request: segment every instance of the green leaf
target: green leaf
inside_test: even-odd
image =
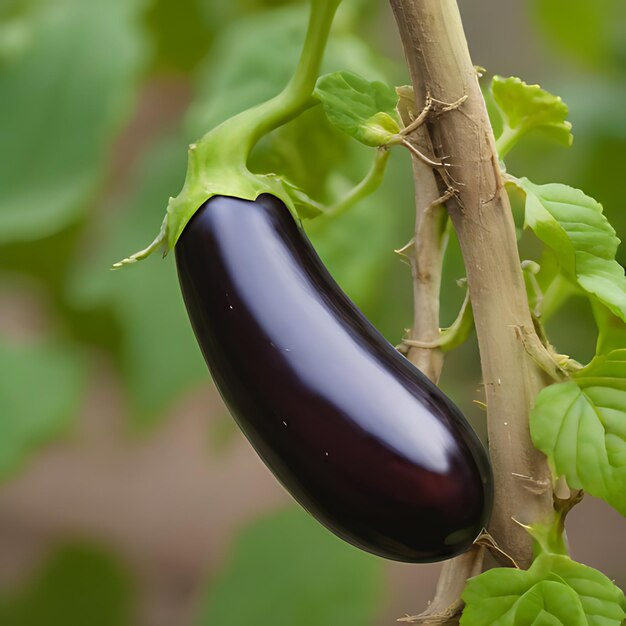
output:
[[[596,355],[605,354],[613,350],[621,348],[626,345],[626,324],[623,320],[612,314],[610,310],[598,301],[592,301],[592,309],[595,321],[598,328],[598,337],[596,347]]]
[[[493,100],[500,114],[503,124],[502,132],[497,141],[499,154],[502,159],[518,141],[527,133],[534,130],[538,130],[548,135],[556,141],[566,146],[570,146],[573,140],[571,125],[566,119],[568,115],[568,108],[561,98],[553,95],[537,85],[528,85],[520,79],[515,77],[504,78],[500,76],[494,76],[491,85]]]
[[[351,546],[335,537],[304,512],[297,509],[290,509],[258,521],[242,533],[236,541],[233,552],[226,566],[212,582],[207,600],[197,624],[201,626],[240,626],[247,624],[282,626],[361,626],[372,624],[381,605],[382,561]],[[273,575],[268,576],[268,567]]]
[[[562,555],[542,554],[533,563],[528,571],[505,568],[492,569],[469,581],[463,595],[465,606],[460,622],[461,626],[554,626],[619,626],[626,616],[624,594],[603,574]]]
[[[596,298],[608,307],[613,314],[626,321],[626,279],[623,269],[614,258],[620,241],[603,213],[602,205],[579,190],[560,184],[535,185],[525,178],[514,180],[527,194],[525,212],[526,223],[544,243],[554,251],[566,276],[577,283],[582,289]]]
[[[178,135],[154,141],[139,164],[133,194],[112,214],[111,210],[105,210],[99,220],[92,223],[98,238],[87,253],[81,252],[80,263],[76,263],[68,290],[68,299],[77,311],[86,314],[95,309],[108,307],[121,329],[121,344],[117,356],[130,397],[132,418],[135,426],[149,426],[162,417],[183,392],[210,379],[191,329],[178,284],[174,258],[159,259],[119,272],[110,271],[111,264],[126,251],[136,246],[162,217],[163,200],[171,189],[181,185],[185,169],[184,143]]]
[[[565,476],[570,487],[583,490],[606,501],[626,516],[626,349],[620,349],[595,358],[591,364],[575,375],[573,380],[550,386],[541,391],[530,416],[531,433],[535,446],[547,456],[555,476]]]
[[[108,554],[90,547],[78,545],[69,545],[56,551],[41,570],[21,589],[0,594],[0,623],[9,626],[129,626],[132,622],[131,586],[127,573],[120,564]]]
[[[105,174],[104,169],[114,134],[129,109],[144,56],[144,40],[137,26],[142,0],[95,0],[89,3],[78,0],[42,2],[27,25],[26,43],[0,67],[0,116],[4,130],[0,148],[0,189],[0,243],[31,240],[48,236],[66,227],[81,215],[89,198]]]
[[[531,589],[521,596],[516,607],[514,624],[521,626],[531,625],[578,626],[587,626],[587,621],[579,598],[573,589],[559,582],[550,580],[544,580],[534,585]]]
[[[18,469],[32,452],[42,445],[66,432],[79,407],[85,385],[84,365],[70,347],[50,344],[18,345],[0,339],[0,479],[5,478]]]
[[[565,556],[545,555],[537,560],[541,560],[539,566],[549,577],[550,573],[557,576],[576,592],[583,608],[589,626],[620,626],[626,617],[626,599],[623,592],[612,581],[599,571],[572,560]]]
[[[314,94],[321,102],[327,117],[334,125],[349,135],[368,146],[385,146],[400,130],[395,109],[398,101],[398,96],[393,87],[378,81],[370,82],[354,73],[342,71],[322,76],[317,83]]]
[[[465,605],[460,622],[461,626],[477,626],[487,624],[494,626],[505,626],[515,624],[514,618],[516,607],[523,595],[537,583],[537,577],[526,571],[513,569],[496,568],[488,571],[475,578],[469,580],[462,597]]]

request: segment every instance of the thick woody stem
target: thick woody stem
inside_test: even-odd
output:
[[[454,102],[467,97],[459,107],[430,119],[427,128],[437,158],[446,156],[457,193],[447,206],[461,246],[467,274],[481,356],[481,364],[486,393],[490,449],[495,477],[495,506],[489,531],[499,545],[521,566],[527,566],[532,558],[532,539],[515,520],[526,523],[549,520],[553,513],[551,482],[545,457],[533,447],[528,430],[528,414],[536,395],[545,383],[540,367],[528,354],[520,337],[534,334],[517,248],[513,220],[500,172],[494,139],[475,71],[469,53],[456,0],[390,0],[404,46],[418,109],[428,94],[441,102]],[[440,177],[440,191],[451,183]]]
[[[414,236],[406,251],[413,277],[413,320],[408,339],[425,343],[433,343],[438,339],[440,322],[440,292],[443,258],[447,242],[444,234],[447,214],[443,206],[436,204],[441,192],[433,169],[414,156],[413,163],[416,215]],[[467,553],[444,563],[437,587],[435,596],[425,612],[418,616],[407,618],[403,621],[426,624],[455,624],[461,609],[460,596],[468,578],[479,573],[483,562],[483,548],[475,547]],[[443,352],[437,348],[410,347],[406,357],[436,384],[439,380],[444,362]],[[422,115],[415,115],[425,103],[415,102],[413,93],[402,90],[400,94],[398,111],[406,128]],[[426,128],[423,124],[411,132],[411,139],[421,151],[432,154],[433,146]]]

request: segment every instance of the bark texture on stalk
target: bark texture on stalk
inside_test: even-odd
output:
[[[456,0],[390,0],[402,40],[414,89],[417,111],[429,95],[438,101],[451,103],[467,97],[460,107],[429,118],[426,127],[436,157],[446,157],[448,176],[437,175],[440,194],[452,183],[457,193],[447,206],[462,249],[474,313],[486,396],[490,450],[495,476],[495,507],[489,530],[501,548],[522,566],[528,566],[532,558],[532,539],[515,520],[524,523],[549,519],[553,511],[550,473],[544,456],[533,447],[529,434],[528,415],[537,393],[545,384],[544,375],[524,346],[533,345],[538,352],[543,349],[534,331],[521,270],[509,201],[501,177],[493,134],[465,37]],[[468,574],[458,567],[457,579]],[[416,165],[416,184],[421,185]],[[448,565],[445,576],[451,573]]]
[[[412,274],[414,311],[412,326],[409,332],[409,339],[426,343],[434,342],[439,338],[440,308],[440,293],[442,266],[446,243],[444,232],[446,217],[444,208],[436,203],[439,196],[439,189],[436,177],[431,167],[414,156],[413,163],[416,215],[414,235],[411,241],[402,252],[408,259]],[[407,358],[436,384],[439,380],[443,364],[443,352],[437,348],[410,347],[407,352]],[[398,110],[405,126],[409,126],[419,113],[414,101],[407,102],[407,94],[401,94]],[[420,126],[409,139],[419,149],[431,154],[433,150],[426,127]]]
[[[408,338],[426,344],[435,342],[439,338],[440,324],[440,294],[443,258],[447,242],[443,232],[447,218],[444,207],[435,203],[440,196],[439,184],[433,169],[418,158],[412,157],[416,214],[414,234],[410,243],[402,252],[408,258],[413,280],[413,319]],[[459,599],[467,578],[480,573],[483,560],[483,548],[476,547],[464,554],[443,564],[435,596],[425,612],[419,616],[405,618],[407,622],[418,620],[425,625],[433,618],[435,624],[455,623],[461,608]],[[438,348],[409,347],[406,357],[436,384],[439,380],[444,362],[443,352]],[[407,93],[402,93],[398,109],[404,125],[408,126],[420,113],[416,101],[406,102]],[[433,148],[427,128],[421,125],[411,136],[410,140],[422,152],[433,154]]]

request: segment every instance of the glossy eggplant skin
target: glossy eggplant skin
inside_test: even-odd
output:
[[[487,523],[492,501],[492,477],[486,451],[462,415],[444,394],[383,338],[336,284],[284,204],[272,195],[261,195],[255,202],[222,196],[212,197],[197,211],[184,230],[175,248],[180,285],[194,331],[214,380],[234,418],[265,463],[298,502],[338,536],[367,551],[396,561],[427,562],[449,558],[466,550]]]

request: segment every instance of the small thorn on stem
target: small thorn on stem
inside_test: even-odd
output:
[[[416,157],[427,164],[433,167],[439,168],[445,165],[440,161],[436,161],[425,155],[408,141],[405,139],[403,139],[399,142],[405,147]]]
[[[415,244],[415,236],[410,241],[400,248],[394,250],[395,253],[403,257],[411,257]]]
[[[475,544],[483,546],[490,550],[499,561],[503,561],[508,563],[510,567],[517,569],[521,569],[520,567],[513,557],[500,547],[493,537],[488,531],[484,529],[474,543]]]
[[[437,198],[430,203],[426,209],[426,211],[432,211],[436,209],[447,202],[447,201],[456,196],[458,190],[451,186],[449,186],[443,195]]]
[[[442,113],[457,109],[468,99],[468,95],[466,94],[460,98],[452,103],[448,103],[432,98],[433,102],[441,106],[441,109],[437,112]]]
[[[437,340],[430,342],[421,341],[409,339],[403,339],[401,345],[402,345],[424,349],[434,349],[438,348],[442,345],[439,340]]]

